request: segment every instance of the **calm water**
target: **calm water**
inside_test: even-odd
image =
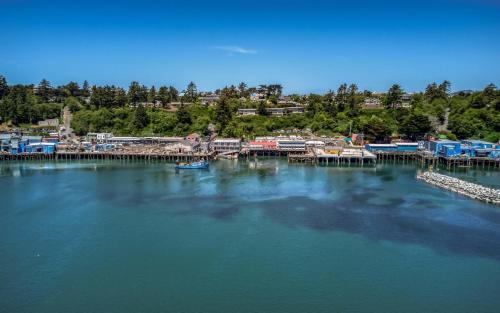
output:
[[[434,188],[414,179],[416,169],[410,165],[380,165],[376,167],[354,168],[318,167],[289,165],[284,161],[262,160],[257,163],[226,161],[215,162],[209,171],[174,171],[172,164],[104,162],[100,163],[0,163],[0,312],[174,312],[178,313],[301,312],[500,312],[500,207],[484,204]],[[500,172],[470,172],[453,174],[473,181],[500,187]]]

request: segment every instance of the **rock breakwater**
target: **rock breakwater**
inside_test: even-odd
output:
[[[428,183],[448,190],[454,192],[467,196],[474,199],[486,202],[495,204],[500,205],[500,190],[498,189],[490,188],[469,182],[445,175],[440,174],[433,172],[424,172],[417,175],[417,179],[424,181]]]

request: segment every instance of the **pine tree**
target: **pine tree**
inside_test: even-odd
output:
[[[149,91],[148,96],[148,102],[153,104],[154,106],[156,103],[157,97],[156,90],[154,86],[152,86]]]
[[[54,92],[52,87],[51,86],[49,81],[45,79],[42,79],[38,86],[36,91],[36,95],[40,97],[42,101],[47,102],[48,102],[53,93]]]
[[[9,88],[5,77],[1,75],[0,76],[0,100],[6,96],[8,92]]]
[[[147,126],[149,121],[147,113],[143,105],[139,104],[136,109],[135,111],[133,123],[136,128],[138,129],[142,129]]]
[[[265,101],[262,100],[260,101],[259,102],[257,111],[259,115],[266,116],[269,114],[268,110],[267,110]]]
[[[402,89],[400,85],[396,84],[395,84],[390,87],[390,88],[387,94],[386,105],[389,108],[396,108],[397,105],[401,104],[404,91]]]
[[[223,130],[230,121],[232,116],[231,109],[229,105],[228,101],[225,97],[221,97],[221,98],[218,102],[215,109],[216,117],[216,121],[220,126],[220,130]]]

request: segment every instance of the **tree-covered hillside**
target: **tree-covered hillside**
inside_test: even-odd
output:
[[[68,106],[73,113],[72,127],[79,136],[91,132],[112,132],[117,135],[185,135],[191,132],[206,134],[215,129],[222,136],[249,138],[260,135],[265,135],[281,130],[299,131],[307,129],[319,135],[363,133],[366,140],[381,142],[386,141],[393,135],[417,141],[427,135],[442,135],[451,139],[476,138],[495,142],[500,140],[500,93],[492,83],[481,91],[450,94],[450,83],[445,81],[440,84],[432,83],[422,92],[409,95],[396,83],[385,94],[374,94],[368,90],[360,91],[356,84],[342,84],[334,91],[330,91],[325,94],[293,95],[287,97],[287,101],[304,107],[304,114],[289,114],[279,117],[270,115],[269,108],[286,106],[282,102],[282,86],[277,84],[248,87],[245,83],[216,90],[218,100],[210,105],[202,104],[196,85],[191,82],[181,93],[172,86],[148,87],[133,81],[127,90],[114,85],[90,86],[86,81],[81,86],[73,81],[64,86],[53,87],[45,78],[37,85],[9,85],[4,77],[0,75],[0,116],[4,125],[13,126],[24,124],[33,124],[43,119],[59,117],[63,107]],[[238,108],[256,108],[258,115],[237,116]],[[364,103],[370,99],[381,102],[381,108],[365,108]]]

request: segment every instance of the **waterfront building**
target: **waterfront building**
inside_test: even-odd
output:
[[[419,145],[417,142],[399,142],[394,144],[397,146],[397,151],[414,152],[418,151]]]
[[[193,134],[189,134],[186,138],[186,140],[193,142],[202,140],[200,135],[196,133],[191,133]]]
[[[246,115],[255,115],[257,114],[257,110],[255,109],[238,109],[237,112],[237,114],[241,116]]]
[[[31,153],[38,153],[51,154],[55,152],[56,150],[56,145],[55,143],[43,142],[37,142],[39,143],[34,143],[28,144],[26,147],[26,151],[24,152]]]
[[[184,141],[184,137],[118,137],[114,136],[107,139],[107,143],[114,144],[144,144],[148,145],[159,144],[171,144]]]
[[[460,142],[456,141],[442,140],[433,140],[425,142],[425,148],[429,151],[435,156],[443,155],[444,156],[449,157],[453,156],[460,155],[462,151]]]
[[[241,147],[241,139],[229,138],[217,138],[211,144],[211,149],[217,152],[240,151]]]
[[[472,148],[488,149],[492,149],[494,145],[493,143],[488,142],[480,140],[474,140],[471,139],[467,140],[462,140],[461,142],[462,144]]]
[[[371,152],[388,152],[397,151],[398,147],[396,144],[366,144],[365,147],[365,149]]]
[[[277,146],[278,150],[283,151],[306,151],[306,141],[301,139],[278,139],[277,142]]]
[[[325,146],[325,142],[320,140],[309,140],[305,142],[307,148],[324,148]]]
[[[254,140],[256,141],[251,141],[247,146],[247,148],[251,151],[275,150],[277,150],[277,142],[274,140]]]

